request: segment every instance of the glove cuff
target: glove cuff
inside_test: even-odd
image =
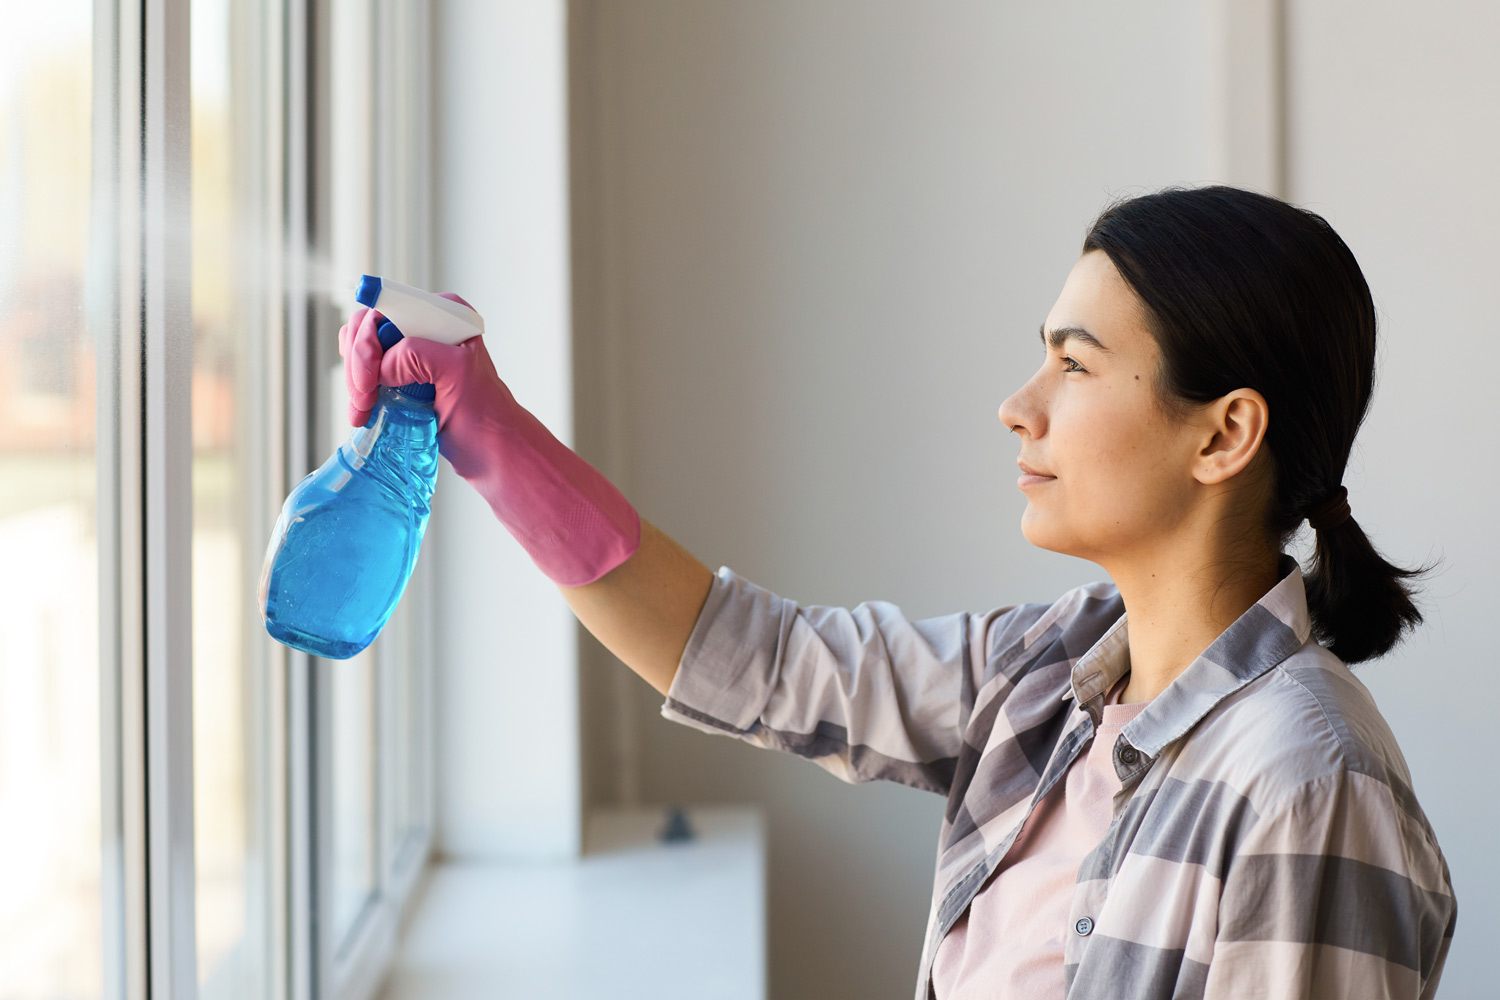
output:
[[[510,425],[486,427],[483,449],[451,449],[455,454],[444,453],[456,470],[482,494],[497,517],[545,575],[559,586],[576,587],[594,582],[631,557],[639,547],[641,531],[639,514],[606,477],[559,441],[528,411],[517,405]]]

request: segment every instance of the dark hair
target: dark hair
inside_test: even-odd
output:
[[[1144,304],[1147,324],[1160,349],[1157,393],[1169,405],[1206,403],[1243,387],[1263,394],[1271,411],[1265,442],[1271,461],[1272,496],[1266,514],[1266,533],[1283,550],[1303,519],[1338,492],[1356,434],[1367,410],[1374,384],[1376,314],[1369,288],[1351,251],[1323,217],[1267,196],[1227,186],[1167,190],[1115,203],[1097,218],[1084,241],[1083,252],[1102,250]],[[1421,619],[1408,581],[1426,571],[1402,569],[1383,559],[1354,519],[1316,531],[1315,563],[1305,579],[1314,636],[1348,664],[1385,654]]]

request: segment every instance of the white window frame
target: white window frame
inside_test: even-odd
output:
[[[317,17],[325,32],[336,36],[345,59],[330,59],[330,67],[351,77],[325,81],[322,101],[330,127],[314,131],[321,139],[354,140],[355,154],[337,164],[327,155],[317,177],[323,205],[340,207],[318,217],[324,232],[315,243],[330,249],[336,264],[360,265],[419,287],[431,283],[428,175],[431,13],[427,3],[402,0],[326,0]],[[347,941],[332,941],[332,824],[317,824],[318,909],[325,939],[319,942],[319,995],[341,1000],[370,1000],[390,968],[420,878],[427,868],[433,841],[431,722],[432,657],[431,606],[433,553],[428,545],[388,632],[411,631],[390,643],[376,642],[376,886]],[[401,645],[415,652],[418,684],[427,710],[416,726],[414,753],[421,774],[414,790],[420,806],[417,825],[400,830],[394,810],[395,765],[404,759],[395,745],[397,658]],[[328,789],[333,781],[330,676],[326,670],[315,672],[314,772]],[[338,360],[327,337],[306,352],[314,371],[336,372]],[[317,322],[320,329],[335,330],[340,320],[328,309]],[[313,392],[338,380],[315,378]],[[319,403],[313,414],[329,414],[334,408]],[[324,442],[335,429],[317,427]]]
[[[191,433],[192,347],[190,213],[190,0],[95,0],[95,216],[109,260],[114,336],[100,339],[98,388],[104,956],[104,995],[129,1000],[190,1000],[197,995],[193,786],[191,515]],[[368,1000],[379,987],[432,846],[431,553],[419,566],[409,595],[407,648],[425,707],[405,754],[396,752],[394,717],[398,651],[377,651],[378,874],[374,904],[354,943],[341,952],[326,936],[329,874],[327,673],[308,655],[275,646],[268,659],[269,725],[271,995],[278,1000]],[[251,504],[273,514],[289,486],[322,460],[321,371],[336,361],[336,315],[311,277],[313,262],[328,244],[329,11],[334,0],[283,0],[265,5],[264,35],[244,42],[267,46],[266,127],[284,168],[269,180],[267,273],[284,308],[280,336],[271,338],[264,404],[269,433],[265,493]],[[369,216],[378,221],[375,257],[422,283],[428,276],[426,129],[430,36],[428,3],[378,0],[375,18],[389,29],[367,40],[396,75],[378,96],[396,127],[371,138],[389,145]],[[416,822],[399,827],[394,812],[394,761],[413,761]]]

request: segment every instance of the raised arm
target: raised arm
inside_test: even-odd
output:
[[[359,313],[341,333],[354,423],[364,420],[378,384],[433,383],[441,451],[455,470],[485,498],[496,516],[559,588],[581,622],[624,662],[666,696],[664,712],[682,722],[809,758],[848,781],[891,780],[946,794],[964,747],[962,732],[985,664],[988,618],[964,615],[910,622],[896,606],[874,601],[851,609],[797,605],[723,570],[717,575],[639,515],[603,476],[562,444],[519,404],[498,377],[479,336],[456,347],[407,338],[383,353],[375,334],[377,316]]]
[[[497,374],[480,336],[455,346],[408,338],[383,352],[376,331],[380,314],[361,309],[339,333],[351,403],[349,420],[357,426],[367,420],[378,386],[423,382],[435,385],[440,449],[455,470],[485,498],[498,518],[560,589],[582,623],[615,654],[665,695],[713,579],[709,569],[653,526],[642,522],[632,506],[600,473],[555,438],[529,411],[519,405]]]

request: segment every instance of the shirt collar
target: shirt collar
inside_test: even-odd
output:
[[[1230,626],[1128,724],[1122,733],[1133,746],[1152,757],[1185,734],[1220,701],[1287,658],[1307,642],[1311,629],[1301,568],[1293,557],[1282,553],[1278,565],[1281,579]],[[1063,698],[1073,697],[1097,719],[1105,695],[1128,669],[1128,615],[1122,615],[1072,668],[1070,689]]]

